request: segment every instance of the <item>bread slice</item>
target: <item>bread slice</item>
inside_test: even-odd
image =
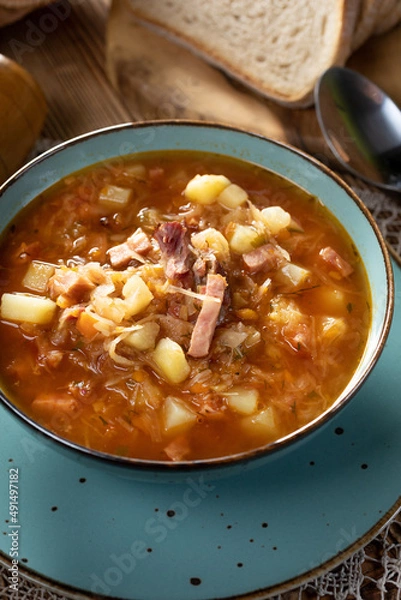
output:
[[[395,0],[361,0],[361,2],[352,42],[352,48],[358,48],[370,37],[373,31],[380,14],[383,5],[388,4]]]
[[[399,22],[401,18],[401,0],[361,0],[361,4],[353,36],[352,45],[352,50],[356,50],[361,46],[372,36],[386,32]]]
[[[107,39],[106,68],[109,79],[124,99],[124,103],[135,120],[164,119],[192,119],[217,122],[232,125],[289,143],[295,143],[295,136],[291,138],[287,109],[275,103],[262,100],[229,79],[221,72],[193,53],[147,27],[141,26],[125,0],[113,0],[107,24]]]
[[[334,64],[344,64],[351,51],[352,39],[361,0],[202,0],[130,0],[130,5],[137,18],[198,53],[208,61],[262,94],[286,106],[303,107],[311,105],[313,101],[312,93],[315,82],[323,71]]]
[[[373,35],[379,35],[384,33],[390,30],[398,24],[401,20],[401,0],[393,0],[388,7],[384,2],[384,6],[386,6],[387,10],[382,10],[379,18],[373,31]]]

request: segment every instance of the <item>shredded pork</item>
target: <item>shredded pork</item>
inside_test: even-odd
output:
[[[226,278],[218,274],[208,274],[207,279],[205,297],[203,301],[202,307],[193,330],[188,354],[196,358],[204,357],[208,354],[215,330],[222,305],[227,284]]]
[[[136,260],[143,263],[143,256],[145,255],[152,249],[152,245],[146,233],[139,227],[124,243],[111,247],[107,252],[111,264],[113,268],[125,268],[131,261]]]
[[[155,231],[154,236],[159,245],[161,254],[161,259],[164,266],[167,277],[171,280],[181,282],[188,287],[192,279],[191,268],[191,254],[189,246],[189,241],[186,227],[181,223],[176,221],[161,223]]]

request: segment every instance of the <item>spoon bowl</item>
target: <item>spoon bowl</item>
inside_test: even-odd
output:
[[[335,156],[346,169],[368,182],[385,189],[401,192],[401,111],[393,101],[378,87],[363,75],[344,67],[330,67],[318,80],[315,87],[315,101],[318,121],[326,142]]]

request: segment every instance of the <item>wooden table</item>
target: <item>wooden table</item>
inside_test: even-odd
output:
[[[132,103],[129,94],[123,96],[111,83],[106,72],[106,29],[111,0],[63,0],[55,3],[56,11],[48,7],[36,11],[17,23],[4,27],[0,33],[0,53],[15,60],[31,73],[44,91],[48,106],[48,112],[38,148],[42,148],[91,130],[140,118],[137,104]],[[381,559],[390,544],[393,558],[400,561],[401,527],[399,522],[395,521],[384,534],[380,535],[365,548],[366,559],[363,568],[363,600],[378,600],[382,598],[375,582],[384,575]],[[285,122],[284,135],[288,141],[319,156],[327,158],[327,150],[322,150],[323,142],[319,132],[314,110],[296,111],[273,108]],[[384,223],[390,205],[394,217],[389,225],[387,218],[384,234],[393,249],[400,250],[401,211],[397,196],[371,190],[383,204],[376,212],[375,216]],[[310,599],[319,598],[326,600],[333,598],[333,594],[317,595],[316,586],[310,586],[310,590],[304,589],[281,595],[282,600]],[[370,187],[348,176],[347,183],[356,184],[359,191],[366,191]],[[386,600],[400,599],[400,587],[394,586]],[[40,598],[55,598],[59,596],[42,591]],[[32,598],[39,597],[32,588]],[[344,566],[335,569],[338,575]]]

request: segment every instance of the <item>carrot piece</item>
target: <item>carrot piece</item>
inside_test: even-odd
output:
[[[98,331],[94,326],[97,322],[95,318],[89,313],[82,311],[78,317],[76,325],[78,330],[86,339],[91,340],[97,335]]]
[[[201,393],[205,391],[205,385],[199,382],[197,382],[190,387],[190,391],[195,394],[197,393]]]
[[[241,319],[254,321],[258,319],[258,314],[255,310],[247,308],[242,308],[236,311],[236,315]]]
[[[146,373],[142,370],[137,370],[133,372],[132,377],[137,383],[139,383],[143,382],[146,378]]]

